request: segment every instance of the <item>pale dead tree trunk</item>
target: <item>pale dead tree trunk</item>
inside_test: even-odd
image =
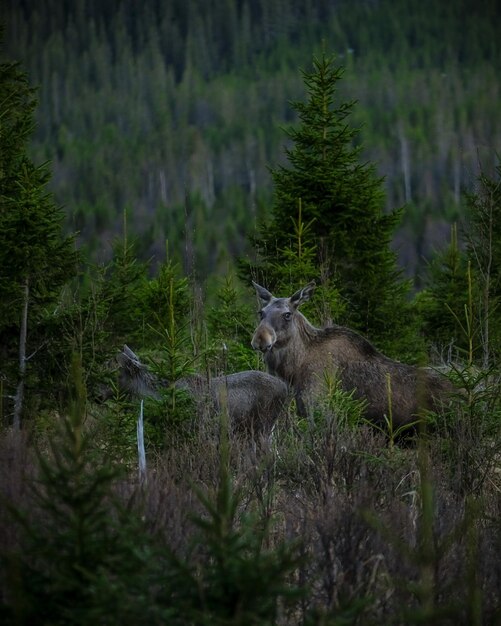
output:
[[[186,190],[184,207],[185,211],[185,226],[184,230],[185,246],[185,253],[184,266],[187,275],[192,275],[195,267],[195,259],[194,230],[194,221],[193,214],[188,193],[188,190]]]
[[[206,191],[205,195],[208,206],[211,207],[214,205],[216,196],[215,191],[214,174],[214,170],[213,163],[209,152],[207,159],[206,168]]]
[[[482,225],[481,227],[483,231],[480,243],[476,245],[484,246],[484,250],[474,251],[477,258],[477,264],[483,277],[484,282],[483,289],[483,338],[483,366],[485,370],[489,367],[490,345],[490,287],[492,271],[493,249],[493,198],[490,196],[480,200],[481,204],[480,212],[481,210]],[[484,260],[483,264],[478,261],[478,254],[483,255]]]
[[[477,237],[474,240],[470,239],[470,244],[473,251],[478,269],[482,277],[483,282],[482,291],[482,304],[483,308],[481,324],[482,332],[483,354],[482,360],[484,369],[488,369],[490,360],[490,346],[491,284],[493,267],[493,252],[494,205],[495,203],[494,192],[486,187],[486,191],[479,196],[479,204],[477,210],[479,222]]]
[[[137,434],[138,456],[139,478],[141,484],[145,484],[146,480],[146,459],[144,439],[144,401],[145,400],[141,399],[139,416],[137,422]]]
[[[167,188],[167,182],[165,172],[164,170],[159,170],[160,195],[161,200],[164,205],[167,205],[168,201]]]
[[[412,198],[411,199],[410,160],[408,142],[403,129],[403,124],[399,121],[398,128],[398,134],[400,145],[400,151],[402,171],[404,180],[404,195],[405,203],[411,202]]]
[[[19,370],[18,374],[19,378],[15,396],[13,424],[15,430],[20,430],[21,426],[21,417],[24,400],[24,391],[26,367],[26,352],[27,332],[29,293],[29,278],[26,277],[23,289],[23,308],[21,318],[19,350]]]
[[[461,198],[461,165],[460,156],[456,155],[454,162],[454,199],[457,206],[459,206]]]

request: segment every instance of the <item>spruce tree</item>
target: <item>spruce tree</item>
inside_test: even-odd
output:
[[[27,77],[17,63],[0,63],[0,268],[0,339],[3,375],[11,382],[14,399],[14,425],[19,428],[23,409],[27,364],[31,355],[42,352],[49,342],[46,337],[37,336],[37,329],[48,307],[55,302],[62,287],[76,272],[76,255],[72,237],[65,236],[62,229],[64,214],[54,203],[52,196],[46,190],[50,175],[46,165],[36,167],[27,154],[27,143],[34,129],[33,114],[36,104],[35,92],[29,85]]]
[[[135,240],[128,238],[126,221],[124,215],[124,231],[122,237],[117,237],[113,243],[113,255],[111,260],[105,268],[105,279],[102,296],[108,304],[107,317],[107,328],[111,338],[115,344],[143,342],[146,332],[147,318],[152,315],[153,311],[146,311],[145,300],[147,300],[149,263],[140,262],[137,257],[137,244]]]
[[[421,324],[426,341],[440,355],[441,359],[448,362],[458,356],[464,357],[468,347],[467,337],[464,331],[465,319],[465,306],[468,301],[468,261],[466,253],[459,246],[456,226],[452,225],[450,243],[444,251],[437,252],[428,265],[425,280],[425,287],[416,297],[415,302],[416,308],[422,320]]]
[[[207,309],[207,317],[208,348],[204,355],[207,370],[213,373],[222,374],[236,371],[256,368],[257,364],[255,351],[251,347],[249,338],[252,334],[255,322],[255,311],[248,299],[246,293],[242,295],[235,281],[235,276],[230,272],[220,281],[214,294],[214,304]]]
[[[451,244],[442,252],[437,253],[428,266],[425,289],[416,297],[417,309],[423,320],[423,328],[427,341],[432,342],[448,358],[457,354],[445,354],[444,349],[448,346],[459,350],[459,355],[467,359],[469,353],[486,370],[493,366],[501,350],[500,314],[501,293],[501,165],[497,165],[495,177],[490,178],[484,171],[478,176],[478,189],[465,195],[466,199],[468,221],[464,228],[462,242],[458,242],[456,227],[452,228]]]
[[[485,368],[489,367],[499,355],[501,350],[501,314],[500,310],[501,300],[501,164],[497,164],[495,176],[489,177],[485,172],[481,172],[478,178],[478,189],[475,193],[466,194],[469,217],[469,231],[467,235],[467,251],[473,271],[475,284],[480,293],[478,300],[478,307],[480,311],[480,331],[482,347],[482,363]]]
[[[299,116],[299,126],[286,131],[292,145],[285,151],[290,164],[272,170],[275,192],[271,218],[260,230],[253,242],[257,252],[257,261],[249,268],[258,280],[275,292],[290,291],[289,286],[282,284],[283,266],[290,262],[289,250],[293,248],[294,226],[299,200],[302,207],[302,220],[308,224],[316,252],[316,279],[339,290],[342,305],[335,308],[343,313],[335,321],[348,325],[364,333],[380,347],[394,354],[404,353],[410,338],[410,309],[406,299],[409,291],[409,282],[402,280],[390,243],[402,210],[384,213],[385,198],[381,178],[377,176],[373,164],[361,162],[361,145],[356,145],[358,130],[349,126],[348,119],[356,103],[352,101],[338,103],[338,85],[344,70],[334,65],[334,60],[325,54],[313,60],[313,72],[302,71],[307,94],[306,102],[293,101],[292,106]]]

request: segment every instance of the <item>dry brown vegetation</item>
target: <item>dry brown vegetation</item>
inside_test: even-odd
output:
[[[499,441],[477,438],[472,429],[464,428],[468,417],[466,410],[447,432],[438,425],[437,432],[401,447],[388,447],[385,435],[366,425],[350,427],[327,410],[314,422],[299,422],[294,414],[278,424],[271,440],[254,441],[247,438],[230,438],[227,461],[217,429],[202,427],[188,437],[170,438],[161,451],[149,453],[147,482],[141,488],[134,468],[112,486],[113,494],[144,518],[144,530],[161,552],[167,547],[203,577],[212,562],[211,543],[200,536],[201,528],[192,519],[211,519],[203,495],[217,508],[221,484],[228,477],[232,493],[239,493],[232,523],[236,533],[250,525],[263,530],[262,549],[270,552],[285,543],[297,559],[284,576],[284,585],[303,592],[289,601],[279,597],[279,610],[274,619],[262,623],[291,624],[500,624],[501,561],[500,556],[501,483]],[[4,430],[0,439],[1,495],[26,512],[34,524],[48,512],[39,509],[27,485],[38,475],[30,439]],[[18,528],[6,511],[1,510],[1,552],[21,548]],[[213,622],[189,618],[171,623],[261,623],[239,618],[219,618],[213,606]]]

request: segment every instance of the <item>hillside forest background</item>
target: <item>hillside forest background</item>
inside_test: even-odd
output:
[[[0,616],[1,624],[233,626],[373,626],[384,624],[451,626],[501,625],[501,466],[501,105],[501,13],[495,0],[4,0],[0,7]],[[384,355],[412,365],[431,367],[452,392],[435,411],[420,410],[398,426],[392,412],[399,399],[381,354],[381,371],[370,360],[356,360],[357,388],[343,388],[342,371],[324,372],[322,395],[306,415],[299,410],[300,394],[264,413],[261,434],[248,412],[238,420],[224,402],[232,372],[251,380],[265,376],[262,356],[250,348],[258,305],[252,279],[278,296],[289,296],[314,279],[316,292],[300,309],[317,326],[339,324],[365,336]],[[365,376],[388,406],[384,414],[369,422],[365,398],[355,396]],[[134,367],[124,364],[125,344],[134,351]],[[222,388],[216,399],[207,390],[216,380]],[[421,401],[421,371],[412,370]],[[261,401],[252,384],[242,391]]]
[[[348,123],[361,131],[354,140],[362,147],[361,159],[374,163],[384,182],[387,210],[406,207],[392,243],[403,271],[421,287],[425,262],[450,239],[450,224],[465,218],[464,190],[473,191],[480,171],[493,174],[501,138],[500,94],[501,52],[499,41],[501,17],[497,0],[418,1],[228,0],[211,3],[200,0],[152,0],[139,4],[133,0],[5,0],[2,4],[5,56],[20,61],[38,90],[37,125],[29,150],[35,163],[49,161],[52,175],[49,187],[65,213],[67,231],[78,233],[78,244],[92,260],[109,260],[113,237],[122,232],[125,212],[129,231],[137,240],[139,257],[156,265],[164,259],[167,239],[170,256],[203,283],[210,276],[226,274],[238,257],[250,254],[249,236],[270,213],[274,188],[269,168],[286,163],[285,148],[291,144],[283,129],[298,121],[290,102],[304,98],[305,86],[299,69],[311,70],[312,56],[326,49],[345,69],[337,94],[339,101],[356,101]]]

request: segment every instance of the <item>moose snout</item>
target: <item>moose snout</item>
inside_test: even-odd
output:
[[[272,328],[260,328],[258,327],[252,339],[251,344],[254,350],[258,350],[262,352],[270,351],[276,341],[276,334]]]

